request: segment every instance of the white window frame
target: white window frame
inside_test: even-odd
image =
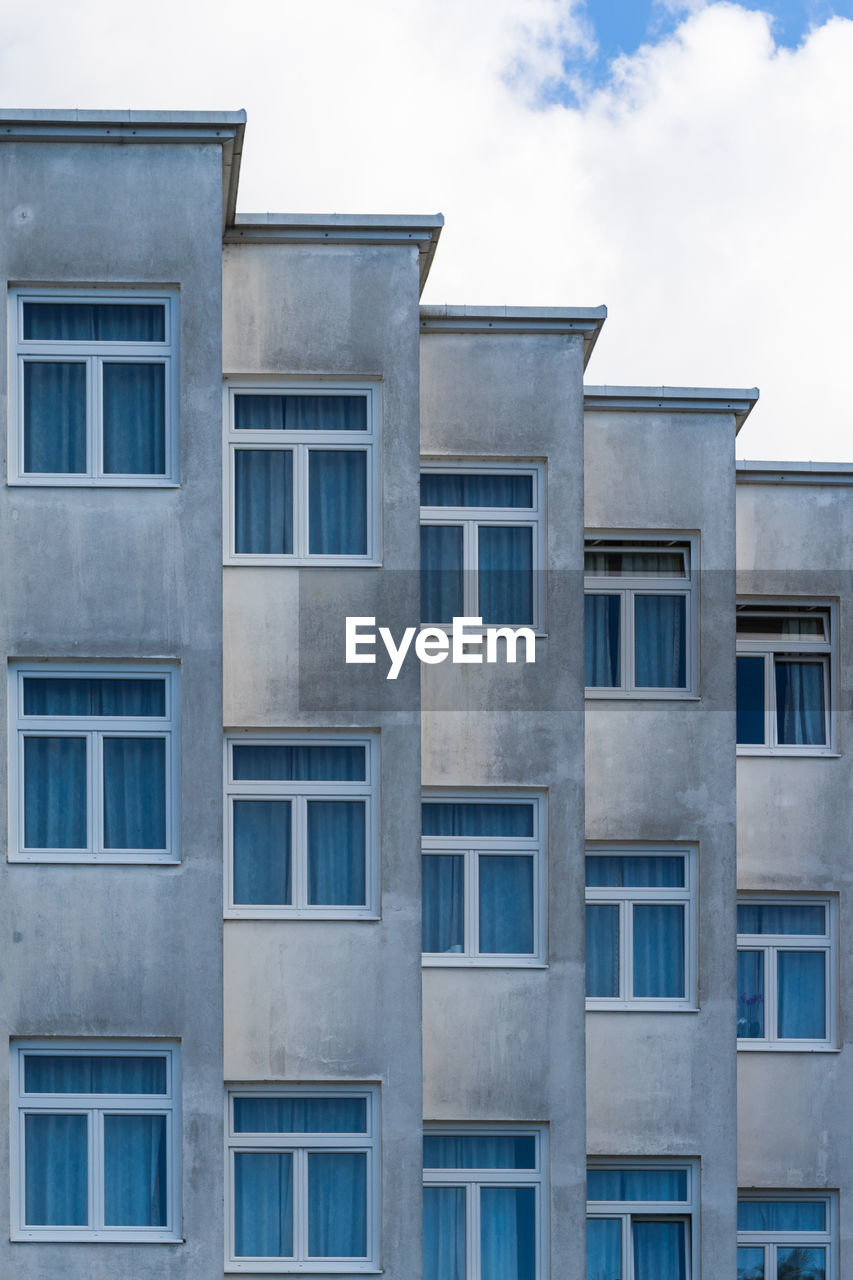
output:
[[[634,1280],[632,1237],[631,1227],[633,1218],[676,1221],[687,1223],[687,1280],[699,1280],[699,1186],[700,1172],[699,1159],[692,1157],[654,1158],[643,1159],[598,1158],[589,1160],[587,1169],[664,1169],[685,1171],[687,1179],[687,1199],[683,1201],[587,1201],[587,1218],[622,1219],[622,1280]]]
[[[817,613],[825,618],[828,639],[823,640],[792,636],[769,640],[736,638],[737,657],[763,657],[765,664],[764,682],[765,724],[764,742],[759,744],[737,744],[737,755],[834,756],[838,755],[837,738],[839,673],[837,643],[838,608],[836,601],[807,598],[794,599],[777,597],[737,598],[737,614],[755,616],[806,616]],[[825,744],[779,744],[776,705],[775,665],[777,659],[810,660],[822,666],[824,673],[825,719]]]
[[[178,291],[155,288],[126,286],[114,289],[21,287],[10,289],[8,298],[10,418],[8,484],[17,486],[50,487],[170,488],[178,486],[178,381],[179,356]],[[86,437],[87,472],[83,473],[34,473],[24,471],[24,364],[30,362],[77,362],[85,365],[87,394]],[[161,474],[105,473],[103,465],[101,370],[104,362],[160,364],[164,365],[165,471]],[[164,307],[164,341],[158,342],[57,339],[24,339],[24,303],[145,304],[158,303]]]
[[[181,1094],[179,1045],[176,1041],[49,1039],[13,1040],[11,1048],[10,1092],[11,1106],[11,1240],[16,1241],[79,1241],[152,1243],[181,1241]],[[166,1115],[168,1190],[166,1227],[115,1227],[104,1225],[103,1122],[105,1114],[151,1114]],[[59,1114],[85,1114],[88,1118],[88,1226],[28,1226],[25,1222],[25,1115],[36,1113]],[[166,1059],[166,1094],[27,1094],[25,1090],[25,1057],[34,1054],[42,1056],[152,1057]]]
[[[764,1280],[777,1280],[776,1257],[777,1248],[822,1247],[826,1250],[826,1280],[837,1280],[837,1239],[838,1208],[837,1193],[798,1192],[788,1189],[782,1191],[751,1189],[738,1192],[738,1202],[753,1201],[813,1201],[825,1204],[827,1229],[823,1232],[771,1231],[737,1231],[737,1247],[764,1248],[765,1254]]]
[[[538,636],[546,633],[545,567],[547,562],[545,537],[546,519],[546,472],[544,463],[526,460],[510,461],[485,459],[441,460],[422,458],[420,474],[506,474],[531,477],[534,502],[531,507],[420,506],[420,525],[463,526],[463,611],[461,616],[480,617],[478,573],[478,530],[483,526],[514,527],[532,528],[532,621],[527,623],[504,619],[484,624],[490,626],[531,627]],[[429,623],[422,625],[450,631],[451,623]]]
[[[283,1083],[235,1085],[227,1086],[226,1109],[226,1272],[327,1274],[353,1274],[376,1273],[380,1272],[381,1126],[379,1085],[332,1084],[325,1086]],[[367,1253],[363,1259],[308,1257],[307,1153],[324,1150],[365,1152],[367,1159],[366,1190],[366,1231]],[[293,1228],[294,1258],[237,1257],[235,1253],[234,1174],[234,1155],[242,1152],[292,1153],[294,1201]],[[237,1133],[234,1122],[234,1098],[261,1096],[329,1099],[364,1098],[366,1105],[366,1133]]]
[[[698,1010],[698,851],[696,847],[676,844],[636,845],[590,845],[586,848],[586,856],[658,857],[677,856],[684,860],[685,884],[677,887],[585,886],[585,905],[619,905],[619,963],[620,995],[616,997],[586,997],[586,1010],[642,1012],[647,1011],[670,1012],[692,1012]],[[685,997],[635,997],[627,995],[633,986],[633,907],[637,904],[683,904],[685,919],[684,928],[685,950],[684,961]]]
[[[546,964],[547,915],[547,813],[546,798],[542,793],[502,790],[494,794],[481,791],[428,790],[423,793],[422,802],[489,804],[528,804],[532,806],[533,837],[422,836],[421,855],[432,854],[462,855],[464,859],[465,920],[464,924],[465,950],[460,953],[422,953],[423,967],[543,968]],[[481,953],[474,944],[479,937],[479,859],[480,855],[525,855],[533,858],[533,954]]]
[[[375,920],[379,918],[379,739],[376,733],[290,733],[228,734],[225,745],[225,919]],[[365,845],[365,905],[309,905],[307,866],[307,802],[311,799],[343,799],[364,800],[366,820]],[[292,805],[291,875],[292,905],[256,905],[236,903],[234,899],[234,869],[233,804],[234,800],[273,800],[290,801]],[[365,781],[283,781],[236,780],[234,776],[233,746],[359,746],[365,749]]]
[[[534,1138],[536,1154],[534,1169],[424,1169],[423,1187],[464,1187],[466,1192],[466,1280],[480,1280],[481,1259],[480,1224],[480,1190],[484,1187],[502,1187],[511,1188],[532,1186],[535,1190],[536,1220],[536,1261],[535,1280],[549,1280],[549,1218],[547,1129],[542,1125],[520,1124],[457,1124],[431,1123],[424,1126],[424,1136],[446,1136],[457,1137],[476,1136],[489,1137],[505,1135]]]
[[[47,663],[36,662],[9,664],[9,861],[33,863],[169,864],[179,862],[179,676],[177,667],[160,664]],[[26,737],[85,737],[87,741],[87,848],[59,850],[26,848],[24,842],[25,789],[24,744]],[[105,736],[165,739],[165,786],[166,848],[162,850],[118,850],[105,848],[103,834],[103,758],[102,743]],[[161,680],[165,681],[165,713],[164,717],[24,715],[24,679],[40,677],[81,679],[122,678]]]
[[[757,893],[737,893],[737,905],[820,906],[825,908],[826,934],[737,934],[737,951],[762,951],[764,955],[764,1009],[765,1037],[737,1038],[737,1051],[754,1052],[827,1052],[838,1051],[838,900],[834,895],[763,894]],[[776,1035],[778,1014],[777,955],[779,951],[798,951],[825,952],[825,1014],[826,1038],[814,1040],[780,1038]]]
[[[624,699],[689,700],[698,698],[699,643],[699,536],[696,532],[683,531],[598,529],[585,531],[584,550],[595,550],[598,543],[603,551],[654,551],[654,547],[642,544],[656,543],[661,553],[686,544],[688,561],[686,578],[632,575],[614,576],[584,574],[584,595],[620,596],[620,686],[586,686],[584,695],[590,699]],[[635,595],[685,596],[685,688],[635,686],[634,681],[634,599]]]
[[[349,567],[381,564],[381,403],[380,388],[375,380],[334,378],[310,381],[296,378],[266,380],[256,379],[230,379],[224,388],[225,442],[224,472],[227,478],[224,491],[225,564],[267,566],[334,566]],[[355,451],[366,454],[366,493],[367,547],[364,555],[310,553],[309,548],[309,450]],[[235,454],[241,448],[254,451],[293,452],[293,552],[289,554],[267,553],[236,553],[236,520]],[[327,431],[239,430],[235,428],[235,396],[300,395],[317,396],[362,396],[366,399],[367,427],[364,432],[332,430]]]

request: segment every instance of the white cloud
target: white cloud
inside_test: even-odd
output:
[[[591,381],[762,386],[762,401],[742,434],[748,456],[853,457],[853,425],[841,379],[851,346],[850,155],[853,138],[853,23],[838,18],[815,30],[795,52],[775,48],[769,17],[734,4],[692,0],[675,35],[617,63],[612,88],[593,94],[580,109],[531,107],[539,88],[561,74],[567,56],[592,54],[592,35],[577,0],[332,0],[309,8],[296,0],[247,0],[237,9],[221,0],[152,0],[142,11],[102,0],[33,0],[26,10],[0,16],[0,80],[6,105],[248,108],[240,208],[433,212],[441,207],[448,219],[426,296],[433,301],[608,304],[611,313],[588,372]]]

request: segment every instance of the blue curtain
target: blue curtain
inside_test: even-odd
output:
[[[85,474],[87,470],[86,443],[86,388],[87,366],[80,362],[26,361],[24,367],[24,472],[31,474]]]
[[[360,781],[366,778],[365,747],[356,745],[256,744],[252,745],[234,745],[233,750],[233,767],[235,780],[274,781]]]
[[[684,938],[685,934],[685,908],[679,904],[636,903],[633,907],[633,995],[638,998],[676,998],[685,996]]]
[[[533,857],[527,856],[480,854],[479,859],[479,951],[483,954],[532,954],[534,950],[533,894],[534,890]]]
[[[761,656],[737,656],[736,704],[737,708],[737,744],[765,744],[765,658]]]
[[[737,1280],[765,1280],[765,1253],[763,1247],[738,1247],[737,1252]]]
[[[424,1261],[423,1274],[424,1280],[466,1280],[466,1193],[464,1187],[425,1187],[423,1195],[423,1233]]]
[[[308,1156],[308,1190],[309,1256],[314,1257],[363,1257],[367,1251],[366,1206],[366,1154],[362,1152],[311,1152]]]
[[[826,908],[821,905],[780,903],[743,903],[737,905],[737,930],[739,934],[770,935],[790,934],[797,935],[824,935],[826,931]]]
[[[531,476],[500,472],[478,474],[425,472],[421,476],[421,507],[440,506],[465,507],[530,508],[533,504],[533,480]]]
[[[739,1200],[737,1214],[737,1226],[739,1231],[826,1231],[826,1205],[824,1201],[768,1200]]]
[[[235,551],[239,554],[293,554],[293,451],[289,450],[238,449],[235,454]]]
[[[291,802],[274,800],[235,800],[233,804],[233,891],[235,904],[256,905],[286,905],[291,903]]]
[[[586,886],[617,887],[684,887],[684,858],[680,856],[652,855],[648,856],[620,855],[589,855],[586,859]]]
[[[364,555],[367,550],[367,454],[362,450],[312,450],[309,455],[309,553],[314,554],[339,555]]]
[[[165,1095],[167,1086],[166,1058],[162,1056],[129,1056],[42,1054],[25,1054],[25,1089],[27,1093],[122,1094]]]
[[[293,1257],[293,1156],[288,1153],[266,1152],[237,1152],[234,1157],[235,1253],[236,1257]]]
[[[764,953],[760,951],[739,950],[737,957],[737,975],[738,995],[737,1018],[737,1035],[741,1038],[762,1038],[765,1033],[764,1002]]]
[[[428,836],[497,837],[533,837],[533,807],[532,803],[500,804],[488,802],[457,802],[425,801],[422,805],[422,835]]]
[[[685,1224],[680,1222],[646,1221],[635,1219],[632,1224],[634,1268],[634,1280],[686,1280],[686,1251]]]
[[[461,526],[422,525],[420,532],[421,560],[420,582],[421,596],[421,621],[426,624],[449,624],[455,616],[463,616],[463,531]]]
[[[129,342],[162,342],[165,338],[165,303],[25,302],[24,307],[24,340],[106,341]]]
[[[777,1280],[826,1280],[826,1252],[824,1248],[800,1247],[778,1247],[777,1252]]]
[[[481,1222],[481,1280],[534,1280],[536,1269],[536,1232],[535,1189],[531,1187],[482,1187],[480,1204]]]
[[[777,1033],[779,1038],[824,1039],[826,1035],[825,984],[826,961],[824,952],[796,951],[777,951],[778,1021]]]
[[[166,746],[164,738],[103,737],[104,841],[106,849],[130,849],[163,850],[166,845]]]
[[[427,1134],[423,1138],[423,1163],[425,1169],[535,1169],[535,1139],[532,1135],[494,1134]]]
[[[367,1124],[365,1097],[332,1098],[293,1096],[266,1096],[258,1095],[234,1098],[234,1124],[236,1133],[365,1133]]]
[[[87,845],[87,742],[85,738],[27,736],[24,741],[24,844],[27,849],[85,849]]]
[[[88,1156],[87,1117],[83,1115],[49,1115],[36,1113],[25,1116],[25,1224],[33,1226],[86,1226],[88,1219],[87,1173]]]
[[[464,855],[429,854],[422,857],[422,950],[426,953],[461,953],[464,949]]]
[[[591,997],[619,997],[619,907],[615,904],[589,904],[586,908],[586,996]]]
[[[102,368],[102,394],[103,470],[108,474],[164,475],[166,471],[165,392],[165,365],[161,363],[132,363],[104,362]]]
[[[165,716],[165,679],[62,677],[54,677],[25,677],[24,682],[24,715],[127,717]]]
[[[587,1259],[586,1274],[587,1280],[621,1280],[622,1272],[621,1231],[621,1219],[588,1218],[586,1225],[586,1255]]]
[[[775,667],[777,730],[779,744],[791,745],[822,745],[826,743],[824,672],[823,664],[776,660]]]
[[[308,800],[307,806],[308,903],[312,905],[364,905],[366,900],[365,840],[366,808],[363,800]]]
[[[363,431],[367,428],[366,396],[281,394],[271,395],[235,395],[235,426],[237,430],[269,430],[310,431],[320,430]]]
[[[635,652],[635,685],[640,688],[686,688],[686,603],[684,595],[648,595],[636,594],[634,598]]]
[[[167,1178],[167,1128],[165,1115],[104,1115],[104,1168],[105,1222],[106,1226],[165,1226],[167,1222],[168,1199]]]
[[[587,1171],[587,1198],[591,1201],[651,1201],[655,1202],[674,1201],[685,1201],[687,1197],[687,1175],[685,1169],[646,1168],[622,1169],[618,1168],[594,1168]]]
[[[621,597],[617,595],[586,594],[584,598],[584,646],[585,686],[590,687],[619,687],[621,683]]]
[[[480,525],[478,529],[478,612],[485,624],[530,625],[533,618],[533,530],[528,527]]]

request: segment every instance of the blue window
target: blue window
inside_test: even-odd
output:
[[[743,603],[737,607],[737,742],[741,754],[829,754],[833,750],[834,724],[832,665],[833,651],[833,608],[829,605]]]
[[[696,1166],[659,1161],[653,1164],[624,1166],[606,1164],[590,1166],[587,1179],[587,1280],[691,1280],[693,1254],[693,1217],[696,1210]]]
[[[757,1192],[738,1200],[738,1217],[737,1280],[832,1280],[835,1275],[836,1220],[837,1204],[834,1196],[792,1191],[783,1198],[771,1197],[772,1193]]]
[[[737,908],[738,953],[738,1035],[740,1048],[795,1050],[832,1047],[835,1043],[835,902],[831,899],[796,899],[781,896],[766,900],[740,898]]]

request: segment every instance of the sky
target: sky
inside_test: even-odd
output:
[[[237,211],[444,213],[446,222],[423,301],[560,307],[607,304],[609,315],[586,373],[589,384],[760,388],[761,397],[739,438],[738,453],[751,458],[853,461],[853,411],[846,381],[853,351],[851,221],[853,194],[853,0],[375,0],[241,0],[151,0],[144,6],[117,5],[114,0],[0,0],[0,107],[247,109],[248,120]]]

